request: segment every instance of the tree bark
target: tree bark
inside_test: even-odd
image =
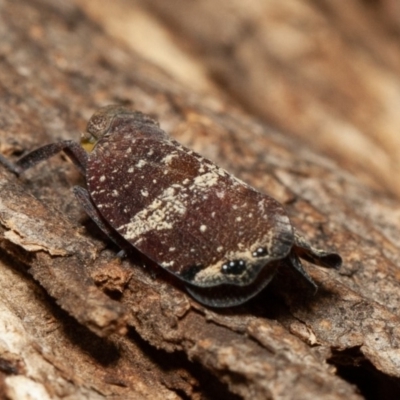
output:
[[[228,15],[206,1],[185,6],[181,1],[115,2],[126,15],[137,9],[141,18],[159,26],[165,40],[168,27],[171,48],[187,59],[176,58],[182,69],[161,68],[104,31],[100,25],[109,28],[104,10],[113,18],[108,2],[57,2],[42,0],[0,2],[0,152],[11,160],[41,145],[63,139],[77,140],[91,114],[102,105],[119,102],[154,116],[171,136],[284,204],[296,228],[316,247],[338,251],[345,261],[340,271],[326,270],[305,262],[305,267],[320,288],[315,296],[291,271],[283,268],[264,292],[242,307],[223,310],[208,309],[192,300],[176,280],[138,255],[119,261],[114,257],[117,251],[84,214],[72,195],[71,186],[85,184],[74,165],[61,154],[18,177],[0,167],[0,355],[0,392],[7,398],[130,398],[173,399],[177,398],[332,399],[389,398],[399,391],[400,365],[400,273],[400,216],[393,183],[398,166],[393,163],[396,139],[381,147],[371,135],[377,131],[357,108],[366,95],[365,81],[378,79],[367,69],[344,79],[349,69],[356,71],[359,65],[346,58],[356,32],[368,45],[361,59],[384,54],[387,58],[379,73],[398,68],[399,48],[385,41],[389,34],[384,32],[371,43],[353,26],[334,53],[345,58],[343,75],[337,76],[329,68],[329,55],[338,35],[350,28],[331,2],[309,2],[295,18],[319,15],[328,38],[326,68],[314,77],[312,57],[299,66],[289,57],[294,47],[271,50],[271,42],[263,43],[266,24],[271,27],[267,34],[278,34],[291,14],[287,10],[280,26],[271,26],[264,15],[236,8]],[[354,144],[333,146],[349,125],[358,126],[357,138],[363,143],[354,157]],[[386,166],[376,169],[376,163],[365,165],[373,142]],[[360,21],[373,12],[361,3],[355,3],[351,21]],[[381,95],[370,112],[389,102],[391,94]],[[263,89],[265,68],[274,74]],[[196,79],[178,77],[182,71],[191,71]],[[316,139],[316,126],[330,127]],[[352,97],[353,114],[343,99]],[[386,114],[382,112],[378,126],[383,129]],[[396,20],[392,19],[391,34],[395,36]],[[365,28],[373,35],[376,24]],[[351,80],[359,90],[346,87]]]

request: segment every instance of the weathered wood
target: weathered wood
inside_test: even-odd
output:
[[[61,139],[77,139],[89,116],[101,105],[120,102],[155,116],[170,135],[286,205],[294,223],[313,244],[340,252],[345,262],[339,273],[306,264],[307,270],[321,288],[315,296],[289,271],[283,269],[267,289],[244,307],[217,311],[202,307],[186,295],[178,282],[137,255],[118,263],[114,249],[82,212],[69,189],[75,184],[84,184],[75,167],[60,155],[17,178],[0,167],[0,322],[0,380],[3,392],[13,399],[23,398],[23,392],[37,393],[39,398],[107,398],[225,398],[272,399],[291,398],[362,399],[356,387],[347,381],[345,361],[387,387],[395,386],[400,375],[399,323],[400,291],[400,216],[397,202],[382,192],[372,190],[339,166],[343,159],[337,150],[331,159],[308,148],[305,142],[256,121],[216,91],[209,97],[191,91],[105,33],[69,2],[24,1],[0,3],[0,152],[11,159],[42,144]],[[290,103],[286,114],[291,115]]]
[[[165,1],[161,0],[120,0],[99,4],[97,0],[75,0],[91,15],[99,21],[112,34],[123,40],[192,86],[210,90],[211,84],[203,77],[208,73],[225,93],[229,93],[248,110],[271,122],[282,130],[298,136],[311,147],[317,148],[325,154],[333,156],[354,174],[367,183],[399,195],[400,189],[396,179],[400,172],[400,136],[398,132],[400,117],[398,110],[398,88],[400,84],[399,9],[397,2],[391,0],[338,2],[334,0],[307,2],[296,0],[291,1],[237,0],[218,1],[208,0],[190,3],[184,0]],[[193,60],[197,60],[203,69],[193,67]],[[180,51],[186,54],[185,62],[176,62],[182,59]],[[150,28],[151,35],[142,31]]]

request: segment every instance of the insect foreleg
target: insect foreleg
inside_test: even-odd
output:
[[[32,151],[21,158],[16,163],[12,163],[4,157],[0,155],[0,163],[4,165],[9,170],[18,176],[26,170],[62,151],[64,151],[66,154],[79,169],[82,174],[86,175],[87,153],[78,143],[68,140],[59,142],[46,145]]]
[[[116,231],[111,228],[104,220],[97,208],[94,206],[87,190],[76,185],[73,189],[74,194],[83,208],[86,213],[95,223],[106,236],[110,239],[120,248],[127,246],[125,242]],[[122,248],[117,257],[122,257],[125,255],[125,251]]]
[[[315,294],[318,288],[316,284],[313,280],[308,274],[303,267],[303,266],[299,258],[293,250],[292,250],[288,256],[289,261],[291,266],[299,273],[312,288]]]

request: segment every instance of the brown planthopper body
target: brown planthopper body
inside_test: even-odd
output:
[[[242,304],[260,292],[271,280],[282,262],[292,266],[311,284],[316,288],[315,284],[303,269],[299,257],[325,267],[340,268],[341,256],[313,248],[295,231],[284,209],[276,200],[256,190],[200,155],[184,147],[166,134],[152,118],[139,112],[133,112],[120,106],[108,106],[101,109],[93,115],[88,124],[87,135],[83,140],[89,151],[73,141],[65,141],[44,146],[26,155],[14,164],[1,157],[0,162],[17,174],[63,150],[80,169],[86,178],[87,188],[75,187],[74,192],[88,214],[109,237],[117,243],[121,243],[121,237],[149,258],[184,282],[189,293],[199,302],[212,307],[227,307]]]

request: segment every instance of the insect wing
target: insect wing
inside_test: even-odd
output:
[[[191,284],[202,286],[213,286],[225,283],[243,285],[252,281],[266,263],[272,260],[282,258],[289,252],[293,242],[293,236],[289,220],[282,208],[275,200],[258,192],[203,157],[185,148],[175,141],[148,136],[114,135],[96,146],[95,153],[88,158],[88,189],[94,202],[106,221],[136,248],[157,263]],[[258,249],[263,249],[262,254],[256,254]]]

